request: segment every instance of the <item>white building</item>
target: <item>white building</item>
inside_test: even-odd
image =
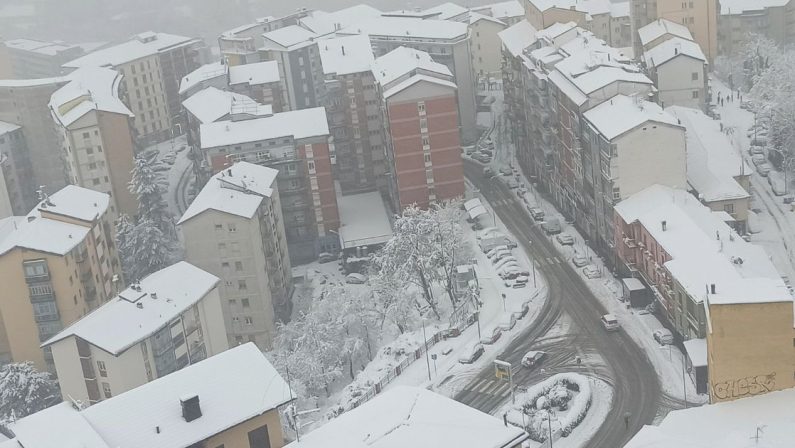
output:
[[[663,107],[674,106],[681,106],[704,110],[709,103],[708,92],[708,78],[707,59],[697,43],[678,37],[674,37],[658,44],[645,51],[642,56],[642,61],[650,77],[654,82],[658,90],[658,98]]]
[[[652,48],[669,39],[676,37],[687,40],[693,41],[693,37],[690,31],[685,25],[679,24],[663,18],[658,18],[637,30],[638,36],[638,41],[640,48],[635,50],[638,55]]]
[[[184,76],[181,80],[178,93],[183,99],[191,96],[199,91],[211,86],[220,89],[225,89],[228,85],[228,66],[224,62],[215,62],[205,64]]]
[[[291,270],[279,195],[276,185],[278,170],[246,162],[240,162],[213,176],[197,196],[178,223],[184,235],[187,261],[221,278],[219,289],[228,342],[232,346],[251,341],[264,350],[270,348],[275,331],[275,321],[288,319],[291,309],[290,297],[292,293]]]
[[[220,301],[217,288],[218,278],[186,262],[179,262],[152,274],[121,292],[117,296],[51,338],[41,346],[51,348],[61,391],[65,399],[76,399],[88,403],[95,403],[132,389],[228,349]]]

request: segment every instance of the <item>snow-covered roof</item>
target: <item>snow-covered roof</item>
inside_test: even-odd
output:
[[[49,196],[49,200],[40,202],[31,214],[36,212],[39,216],[43,213],[55,214],[87,222],[92,222],[105,213],[108,207],[110,198],[108,194],[85,188],[74,185],[68,185],[57,192]]]
[[[505,27],[506,24],[499,19],[483,14],[473,11],[469,13],[469,18],[468,22],[470,25],[474,24],[479,21],[488,21]]]
[[[324,73],[327,75],[335,75],[339,76],[370,71],[374,61],[374,57],[369,37],[366,35],[352,35],[323,40],[318,43],[318,49]]]
[[[411,86],[421,82],[425,82],[453,89],[457,89],[457,86],[454,82],[430,76],[418,74],[392,85],[383,92],[384,99],[388,99]]]
[[[72,336],[76,336],[114,355],[118,355],[161,329],[178,316],[204,298],[217,285],[219,278],[189,263],[181,261],[151,274],[140,281],[140,291],[129,287],[100,307],[82,318],[41,345],[46,346]]]
[[[695,367],[707,366],[707,344],[706,339],[690,339],[683,342],[688,356]]]
[[[271,168],[246,162],[239,162],[216,174],[208,181],[177,223],[181,224],[207,210],[214,210],[247,218],[252,218],[264,199],[272,195],[278,170]]]
[[[720,14],[723,15],[742,14],[748,11],[759,11],[773,7],[782,7],[788,5],[791,0],[720,0]]]
[[[201,66],[182,78],[179,90],[179,94],[185,93],[186,91],[204,81],[224,76],[226,76],[228,66],[221,62],[212,62]]]
[[[198,42],[198,39],[176,35],[149,31],[137,35],[126,42],[99,50],[64,64],[63,67],[74,68],[93,66],[115,66],[163,52],[178,47]]]
[[[426,9],[422,12],[427,15],[435,15],[436,19],[446,20],[467,14],[469,9],[451,2],[446,2]]]
[[[745,448],[749,447],[764,448],[781,448],[790,447],[795,439],[795,409],[792,405],[795,400],[795,389],[787,389],[735,400],[685,409],[670,411],[658,426],[644,426],[623,448]]]
[[[71,81],[53,93],[50,99],[49,106],[55,119],[63,126],[67,127],[89,112],[94,110],[111,113],[122,114],[132,118],[133,114],[119,97],[119,89],[122,77],[118,72],[110,68],[98,67],[82,67],[69,75]]]
[[[641,44],[644,46],[657,39],[667,34],[689,40],[693,40],[692,35],[686,26],[661,18],[660,18],[638,29],[638,33]]]
[[[633,98],[620,94],[585,112],[584,116],[607,140],[611,140],[647,122],[653,122],[666,124],[678,127],[677,119],[665,111],[657,104],[640,98]]]
[[[0,136],[4,135],[10,132],[17,130],[21,128],[20,126],[13,123],[5,122],[4,121],[0,121]]]
[[[371,6],[364,4],[359,4],[333,12],[315,11],[306,17],[299,20],[301,26],[319,35],[324,35],[332,33],[340,29],[372,18],[381,16],[382,12]]]
[[[215,122],[235,112],[246,112],[252,115],[259,116],[269,116],[273,114],[272,106],[259,104],[252,99],[244,95],[221,90],[211,86],[200,91],[188,98],[182,103],[184,108],[203,124]]]
[[[64,222],[52,219],[42,218],[33,215],[29,218],[17,216],[0,219],[0,255],[4,254],[17,247],[30,250],[61,255],[66,254],[83,241],[90,231],[89,227]]]
[[[276,46],[276,48],[288,50],[300,48],[310,44],[314,42],[318,35],[306,29],[296,25],[291,25],[286,27],[280,28],[263,34],[263,37],[266,41],[265,48],[271,48],[267,41],[273,42]]]
[[[531,4],[536,7],[539,11],[543,12],[553,8],[569,10],[574,10],[591,15],[605,14],[610,13],[610,0],[526,0]]]
[[[630,0],[622,0],[620,1],[611,1],[610,6],[611,11],[610,13],[611,17],[615,18],[630,17]]]
[[[447,66],[434,61],[428,53],[407,47],[400,47],[374,60],[372,71],[378,82],[385,87],[415,71],[441,75],[443,77],[452,79],[452,74]]]
[[[40,87],[49,85],[54,86],[61,83],[65,83],[69,81],[68,76],[58,76],[58,77],[23,79],[0,79],[0,87],[16,88],[35,87]]]
[[[525,12],[521,3],[517,0],[511,0],[474,8],[473,9],[481,13],[485,10],[489,10],[491,16],[500,19],[505,19],[524,16]]]
[[[63,51],[69,50],[73,48],[81,48],[77,45],[73,45],[58,41],[52,42],[41,41],[32,39],[21,38],[4,41],[5,46],[13,49],[41,54],[47,56],[54,56]]]
[[[359,34],[369,34],[371,38],[375,36],[391,38],[398,41],[402,38],[409,39],[415,39],[419,38],[451,41],[466,37],[468,33],[468,27],[466,23],[444,20],[424,20],[420,18],[408,17],[378,17],[361,23],[344,28],[338,32],[342,35]]]
[[[296,139],[330,135],[324,107],[312,108],[278,113],[268,117],[239,121],[229,121],[201,124],[200,129],[201,144],[203,149],[272,139],[291,136]]]
[[[262,62],[238,65],[229,67],[229,85],[247,84],[251,86],[259,85],[277,82],[280,80],[280,76],[277,61],[266,61]]]
[[[354,248],[358,246],[381,244],[389,240],[392,236],[392,228],[389,220],[389,216],[379,191],[337,197],[340,221],[339,236],[343,249]]]
[[[360,448],[392,448],[396,447],[433,448],[448,446],[460,448],[498,448],[518,446],[529,436],[521,429],[511,425],[506,425],[499,419],[423,388],[400,386],[386,391],[360,406],[347,412],[305,435],[298,441],[288,444],[286,448],[329,448],[333,447]]]
[[[643,54],[643,60],[647,67],[657,67],[665,63],[678,56],[688,56],[692,58],[697,59],[706,63],[707,59],[700,47],[697,43],[690,40],[683,39],[679,37],[673,37],[647,50]]]
[[[249,420],[288,403],[292,399],[289,387],[276,370],[253,343],[247,343],[221,353],[79,411],[70,404],[65,402],[18,420],[9,426],[16,436],[13,445],[35,448],[61,447],[66,448],[151,447],[168,448],[182,448],[194,445]],[[188,423],[182,416],[181,399],[189,396],[198,396],[202,416]]]
[[[479,205],[482,205],[481,199],[477,198],[472,198],[474,199],[467,200],[463,205],[465,210],[468,211]]]
[[[542,30],[537,30],[537,37],[552,40],[573,29],[578,27],[575,22],[568,22],[564,23],[560,22],[556,22],[546,28]]]
[[[671,106],[665,110],[676,117],[686,129],[687,149],[687,169],[688,181],[707,202],[722,200],[746,198],[750,195],[735,179],[741,176],[749,176],[753,171],[743,160],[726,135],[721,130],[719,122],[712,119],[699,110],[678,106]]]

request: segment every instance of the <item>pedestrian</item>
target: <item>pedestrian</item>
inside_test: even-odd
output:
[[[626,428],[628,431],[629,427],[629,423],[631,414],[628,412],[627,411],[624,415],[624,419]]]
[[[576,362],[578,366],[580,366],[582,361],[580,357],[581,356],[576,356]]]

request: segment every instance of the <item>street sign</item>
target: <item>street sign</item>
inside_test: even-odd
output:
[[[499,379],[505,379],[510,377],[511,373],[511,367],[510,363],[498,360],[494,360],[495,372],[495,376]]]

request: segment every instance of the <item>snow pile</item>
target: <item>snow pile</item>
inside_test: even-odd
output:
[[[573,373],[562,373],[553,376],[529,388],[526,392],[519,394],[516,398],[516,404],[512,405],[506,415],[508,422],[517,426],[524,427],[532,439],[540,442],[545,440],[549,436],[550,418],[553,433],[560,432],[563,437],[568,436],[571,432],[585,417],[590,407],[592,395],[590,379],[582,375]]]

